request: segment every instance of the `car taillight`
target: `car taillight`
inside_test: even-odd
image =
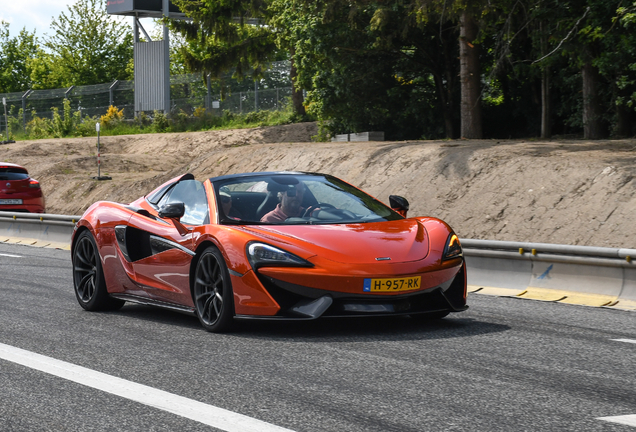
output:
[[[38,181],[36,180],[31,179],[29,182],[29,187],[32,188],[40,188],[40,185]]]

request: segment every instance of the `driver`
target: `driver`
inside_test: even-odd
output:
[[[275,209],[266,214],[261,218],[261,222],[271,223],[282,222],[291,217],[298,217],[302,216],[305,210],[301,205],[306,187],[301,181],[295,187],[295,195],[290,196],[290,191],[284,192],[279,192],[278,195],[280,202]]]

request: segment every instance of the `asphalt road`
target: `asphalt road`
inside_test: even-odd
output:
[[[597,419],[601,417],[636,415],[636,344],[613,339],[636,340],[636,313],[474,294],[469,297],[470,310],[431,324],[417,324],[408,319],[323,320],[291,324],[243,322],[234,333],[219,335],[204,332],[195,317],[152,308],[128,304],[115,313],[86,313],[77,303],[72,289],[70,252],[0,243],[0,344],[15,347],[224,409],[295,431],[636,431],[636,427]],[[11,361],[0,359],[0,431],[212,431],[211,426],[156,408]]]

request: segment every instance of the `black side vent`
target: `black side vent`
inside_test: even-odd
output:
[[[115,233],[118,244],[121,251],[125,259],[129,262],[131,261],[127,251],[126,242],[126,229],[127,227],[123,225],[115,226]]]
[[[127,226],[120,225],[115,227],[115,230],[117,241],[122,252],[127,261],[132,262],[145,258],[153,254],[150,244],[150,235],[148,232]]]
[[[153,255],[175,248],[175,247],[172,243],[161,238],[153,235],[151,235],[149,241],[150,239],[150,247]]]

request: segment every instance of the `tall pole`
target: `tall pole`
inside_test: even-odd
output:
[[[98,172],[98,176],[94,177],[92,177],[92,179],[99,180],[112,180],[112,177],[108,176],[101,176],[101,158],[100,137],[100,123],[96,123],[95,126],[97,134],[97,160]]]
[[[101,178],[101,174],[100,145],[100,123],[96,123],[97,141],[97,157],[98,175],[98,179]]]

